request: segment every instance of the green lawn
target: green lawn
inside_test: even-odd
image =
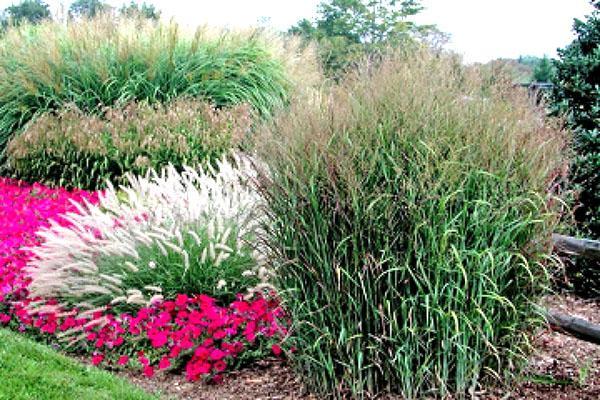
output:
[[[47,346],[41,345],[15,333],[0,328],[0,400],[19,400],[23,399],[48,400],[64,400],[75,399],[79,400],[96,399],[157,399],[152,396],[133,386],[126,381],[94,367],[84,365],[57,353]]]

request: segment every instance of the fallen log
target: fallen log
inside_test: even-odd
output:
[[[592,323],[584,319],[565,314],[560,313],[549,310],[547,310],[545,315],[547,323],[554,329],[558,331],[562,331],[583,340],[600,345],[600,325]]]
[[[557,234],[553,234],[552,236],[555,248],[560,252],[567,254],[580,256],[587,258],[600,260],[600,241],[585,239],[580,239],[568,236]]]

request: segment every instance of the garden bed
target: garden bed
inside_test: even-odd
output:
[[[44,256],[40,251],[51,242],[52,233],[69,232],[71,236],[79,234],[84,243],[78,248],[85,250],[89,247],[94,260],[98,260],[99,254],[106,254],[106,249],[93,248],[94,239],[100,247],[108,241],[103,232],[78,220],[87,212],[103,213],[93,204],[100,202],[106,211],[110,208],[111,190],[99,193],[53,189],[40,185],[2,179],[0,183],[0,219],[3,223],[0,235],[0,324],[31,334],[46,342],[78,354],[87,354],[93,365],[102,365],[115,369],[133,368],[149,378],[158,370],[173,369],[184,370],[187,380],[207,379],[216,383],[222,379],[221,373],[235,364],[257,358],[270,351],[279,356],[282,351],[276,342],[285,329],[279,322],[281,311],[276,301],[257,294],[244,299],[241,294],[226,302],[219,301],[201,291],[184,294],[178,292],[164,299],[162,295],[144,299],[139,290],[123,301],[135,300],[142,303],[135,312],[117,312],[115,302],[106,301],[91,309],[61,303],[53,296],[37,295],[32,292],[35,282],[28,269],[33,262],[41,262]],[[61,272],[72,262],[76,267],[61,279],[52,274],[42,288],[52,287],[73,278],[82,279],[81,260],[76,253],[74,242],[60,243],[55,247]],[[128,223],[125,218],[113,219],[114,214],[101,214],[108,217],[108,230],[113,233]],[[137,226],[140,213],[134,210],[131,223]],[[112,199],[121,207],[116,193],[112,192]],[[178,183],[178,175],[174,173],[172,182]],[[168,209],[175,209],[174,202],[169,202]],[[87,206],[75,205],[85,199]],[[113,263],[122,265],[124,261],[116,259]],[[100,296],[89,295],[93,302]],[[147,202],[152,198],[148,195],[142,198]],[[146,260],[141,267],[149,268]],[[220,279],[217,275],[211,287]],[[189,196],[183,196],[186,200],[193,201]],[[103,289],[98,284],[90,287]],[[150,208],[156,211],[157,203]],[[221,175],[226,170],[222,164]],[[132,261],[140,260],[138,255]]]
[[[119,40],[109,41],[109,54],[59,52],[68,66],[72,57],[103,60],[117,72],[108,89],[104,79],[91,85],[107,97],[80,96],[76,85],[34,103],[18,92],[0,98],[3,108],[14,108],[16,113],[0,120],[0,148],[8,143],[1,171],[15,179],[0,178],[0,324],[129,379],[150,392],[161,391],[168,398],[302,398],[306,396],[391,399],[389,392],[408,398],[468,396],[477,390],[482,398],[506,397],[505,385],[520,396],[542,384],[581,391],[596,380],[590,369],[594,361],[542,355],[553,342],[541,333],[524,383],[509,380],[527,358],[531,334],[545,330],[544,321],[536,306],[549,284],[551,236],[565,211],[559,188],[566,177],[566,133],[553,123],[546,124],[519,93],[481,71],[461,66],[457,59],[424,50],[391,52],[371,67],[336,82],[300,88],[289,62],[265,42],[243,36],[204,43],[205,36],[178,36],[176,27],[149,26],[136,38],[150,38],[152,53],[167,66],[148,75],[149,66],[155,64],[143,39],[128,47],[141,59],[140,83],[121,71]],[[32,28],[32,48],[77,47],[78,30],[41,35],[53,25]],[[90,41],[86,49],[103,48],[102,26],[127,38],[131,29],[95,21],[75,24]],[[19,57],[4,66],[0,87],[12,86],[13,66],[45,64],[46,58]],[[173,76],[171,65],[194,66],[200,62],[209,69],[201,76]],[[5,44],[21,44],[20,35],[7,34]],[[22,44],[19,54],[38,54]]]

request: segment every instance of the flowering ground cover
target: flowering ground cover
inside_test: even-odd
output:
[[[56,225],[68,228],[70,220],[61,216],[67,212],[78,212],[75,203],[85,201],[91,204],[99,202],[99,194],[78,190],[51,189],[38,184],[32,185],[0,177],[0,325],[7,325],[22,331],[32,331],[52,339],[69,339],[64,348],[90,354],[94,365],[102,364],[111,368],[139,367],[145,376],[152,376],[157,369],[170,369],[183,368],[189,381],[208,376],[215,382],[221,381],[221,373],[235,364],[269,351],[278,356],[282,352],[279,342],[287,332],[280,322],[284,314],[276,300],[258,296],[244,299],[240,294],[233,303],[222,305],[210,296],[199,294],[181,294],[152,302],[132,312],[117,312],[108,305],[94,310],[69,309],[59,304],[56,299],[33,297],[29,291],[30,279],[25,271],[34,254],[31,249],[40,245],[42,240],[36,232],[56,221]]]
[[[28,282],[22,271],[31,253],[24,248],[39,244],[39,240],[35,233],[39,228],[49,225],[49,220],[54,219],[59,223],[67,223],[59,216],[63,213],[76,210],[71,201],[79,201],[86,200],[92,202],[97,202],[97,194],[83,191],[68,191],[61,189],[51,189],[39,184],[31,185],[0,177],[0,304],[6,305],[13,301],[19,301],[27,298],[27,288]],[[0,314],[0,322],[8,322],[10,315],[6,314]]]

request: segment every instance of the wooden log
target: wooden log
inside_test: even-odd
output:
[[[585,239],[580,239],[568,236],[557,234],[552,235],[555,247],[558,251],[566,254],[575,255],[587,258],[600,260],[600,241]]]
[[[580,339],[600,345],[600,325],[592,323],[584,319],[548,310],[546,312],[546,320],[553,329],[567,333]]]

